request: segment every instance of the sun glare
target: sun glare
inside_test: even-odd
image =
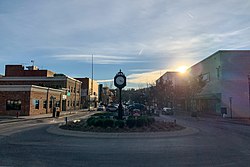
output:
[[[181,66],[176,69],[176,70],[181,73],[185,73],[187,69],[187,66]]]

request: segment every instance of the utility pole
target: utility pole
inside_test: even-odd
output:
[[[92,72],[91,85],[91,95],[93,95],[93,69],[94,71],[93,64],[93,53],[92,56]]]
[[[91,73],[92,73],[91,76],[91,89],[89,97],[89,110],[91,110],[92,102],[93,102],[91,96],[92,98],[93,92],[93,69],[94,71],[93,62],[93,58],[94,60],[93,55],[92,53],[92,57],[91,70],[92,68]]]
[[[232,97],[229,97],[229,102],[230,102],[229,106],[231,114],[231,120],[233,117],[232,104]]]

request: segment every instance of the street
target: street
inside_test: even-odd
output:
[[[19,128],[16,133],[1,133],[0,144],[0,166],[82,166],[173,166],[232,166],[249,166],[250,158],[250,126],[240,125],[209,118],[204,118],[196,119],[189,116],[161,116],[161,119],[171,120],[176,119],[179,124],[190,127],[196,128],[200,131],[194,134],[174,137],[157,137],[157,132],[154,138],[141,137],[129,138],[103,138],[79,137],[74,137],[63,135],[58,135],[46,132],[52,125],[51,121],[36,122],[30,123],[29,128],[21,132]],[[26,122],[24,126],[28,126]],[[13,123],[13,127],[17,126]]]

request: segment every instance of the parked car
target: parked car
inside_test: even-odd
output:
[[[97,111],[105,111],[105,106],[104,105],[100,105],[97,107]]]
[[[132,105],[129,105],[127,108],[130,110],[128,111],[133,111],[135,109],[142,111],[146,110],[146,109],[145,105],[137,103],[136,103]]]
[[[165,107],[164,107],[162,111],[162,114],[169,115],[173,115],[174,113],[173,108]]]
[[[109,105],[106,107],[106,111],[110,112],[114,112],[117,111],[117,107],[113,105]]]

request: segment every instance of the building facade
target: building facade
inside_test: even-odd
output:
[[[183,110],[187,107],[185,107],[186,104],[185,99],[186,93],[187,79],[188,81],[187,75],[184,74],[179,72],[173,71],[167,71],[166,73],[162,75],[159,79],[156,80],[156,86],[157,88],[158,84],[168,82],[166,81],[171,81],[171,85],[173,88],[174,89],[170,92],[166,92],[167,94],[172,93],[174,94],[173,97],[165,107],[174,107],[176,111],[177,110]]]
[[[62,111],[62,104],[63,96],[65,93],[65,91],[46,87],[42,87],[33,85],[0,85],[0,90],[1,94],[0,101],[0,115],[11,115],[13,116],[17,114],[20,115],[25,116],[43,114],[52,113],[53,109],[53,106],[55,106],[58,112]]]
[[[82,108],[96,108],[98,103],[98,99],[99,91],[98,83],[96,81],[89,78],[75,78],[80,81],[81,81],[81,100]]]
[[[198,63],[194,65],[187,70],[189,77],[196,77],[201,74],[204,81],[205,79],[206,84],[202,91],[196,95],[196,108],[201,111],[210,113],[223,114],[228,117],[246,118],[250,118],[250,94],[249,85],[250,63],[250,50],[240,51],[236,50],[226,51],[222,50],[215,53]]]
[[[5,86],[16,85],[18,88],[18,85],[34,85],[38,86],[43,87],[46,89],[55,90],[59,90],[57,91],[62,92],[62,94],[59,101],[60,101],[60,105],[58,102],[56,104],[60,111],[80,110],[81,94],[81,81],[75,79],[70,77],[63,74],[57,74],[51,71],[47,70],[39,70],[37,67],[31,66],[26,70],[22,65],[6,65],[5,71],[5,75],[0,78],[0,85],[2,86],[7,85]],[[52,99],[57,97],[52,96]],[[47,112],[49,111],[47,108]]]

